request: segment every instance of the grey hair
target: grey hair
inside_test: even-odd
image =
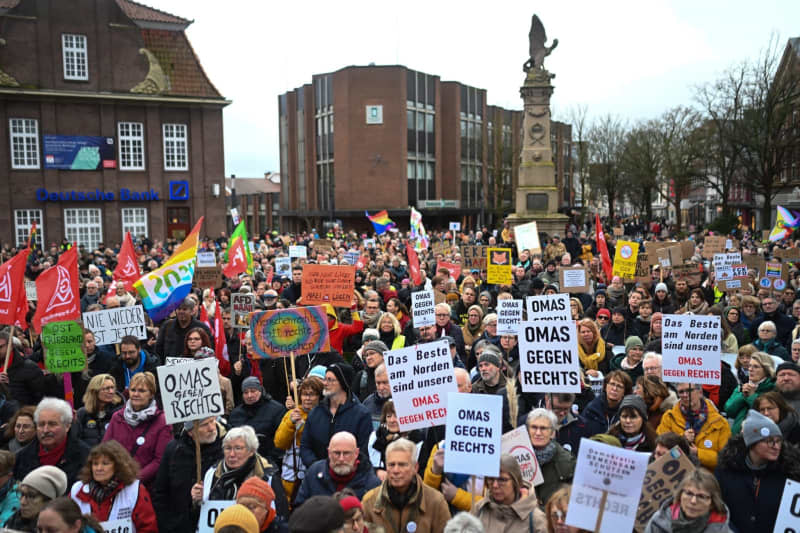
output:
[[[553,430],[557,430],[558,426],[558,421],[556,415],[551,411],[547,409],[543,408],[536,408],[529,413],[526,418],[526,425],[535,420],[539,418],[546,418],[550,423]]]
[[[791,345],[800,344],[800,336],[792,341]]]
[[[232,429],[228,431],[223,440],[223,446],[229,444],[234,440],[239,439],[243,439],[248,450],[252,452],[256,452],[259,446],[259,442],[254,429],[248,425],[244,425]]]
[[[399,438],[389,444],[386,448],[385,454],[388,458],[389,453],[396,451],[400,451],[408,453],[414,463],[416,463],[416,444],[409,440],[405,438]]]
[[[485,327],[489,322],[494,321],[496,322],[498,319],[498,315],[495,313],[490,313],[486,315],[485,315],[482,321],[482,323]]]
[[[770,327],[774,330],[776,331],[776,323],[770,320],[764,320],[758,327],[758,331],[760,331],[764,328],[766,327]]]
[[[374,376],[378,377],[376,376],[387,374],[387,369],[384,363],[380,363],[375,369],[374,372]]]
[[[45,410],[58,412],[63,425],[68,425],[72,423],[73,417],[73,411],[71,406],[64,400],[52,397],[45,397],[40,401],[35,410],[34,415],[34,421],[38,424],[40,413]]]
[[[656,352],[651,351],[644,354],[642,362],[652,359],[656,359],[660,365],[661,363],[662,365],[662,359],[663,361],[662,355]]]
[[[462,511],[451,518],[446,524],[443,530],[443,533],[484,533],[485,531],[482,524],[478,518],[466,512]]]
[[[446,309],[449,316],[450,313],[451,315],[452,310],[450,305],[446,303],[442,302],[435,305],[435,309]]]

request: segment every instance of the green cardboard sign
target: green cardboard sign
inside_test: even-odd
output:
[[[71,321],[50,322],[43,327],[41,338],[42,343],[46,350],[45,355],[45,364],[48,371],[55,373],[77,372],[83,370],[86,364],[86,357],[82,350],[83,332],[82,328],[77,322]]]

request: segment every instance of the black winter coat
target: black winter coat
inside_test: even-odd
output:
[[[611,426],[618,421],[618,409],[613,409],[609,408],[606,400],[605,394],[601,394],[588,404],[579,417],[586,432],[584,435],[587,439],[595,434],[606,433]]]
[[[86,444],[74,437],[74,432],[71,431],[67,437],[68,441],[65,450],[64,455],[56,466],[66,473],[68,483],[67,486],[71,487],[77,479],[79,472],[86,463],[90,449]],[[26,475],[40,466],[38,437],[35,437],[30,443],[19,451],[16,455],[16,461],[14,467],[14,478],[21,482]]]
[[[719,454],[718,464],[715,473],[722,491],[722,497],[730,511],[730,525],[740,532],[766,532],[773,531],[777,516],[781,498],[787,478],[800,482],[800,449],[784,441],[779,459],[762,470],[751,470],[745,462],[745,457],[748,452],[742,436],[737,435],[730,438]]]
[[[313,496],[322,495],[331,496],[337,491],[336,482],[331,478],[330,473],[328,459],[322,459],[312,464],[307,470],[295,500],[294,507],[299,507],[303,502]],[[374,472],[368,457],[363,452],[359,454],[358,463],[355,476],[346,486],[355,492],[358,498],[362,499],[366,492],[379,485],[381,482]]]
[[[120,402],[115,405],[111,405],[99,416],[88,412],[86,407],[81,407],[77,412],[75,421],[73,425],[77,438],[82,441],[91,448],[102,441],[107,426],[111,420],[112,415],[118,410],[124,407],[124,400],[120,397]]]
[[[273,464],[279,464],[285,452],[274,447],[274,436],[286,411],[284,406],[273,399],[269,394],[262,392],[261,398],[253,405],[242,404],[234,408],[228,419],[229,429],[246,425],[252,426],[259,438],[259,444],[258,453],[269,460]]]
[[[36,405],[44,397],[46,388],[44,375],[42,371],[36,363],[26,358],[17,350],[13,348],[13,359],[11,364],[7,370],[9,380],[8,387],[11,397],[18,402],[21,406],[32,405]]]
[[[331,415],[329,399],[325,397],[308,415],[302,437],[300,451],[303,463],[308,467],[318,460],[327,458],[327,450],[330,439],[333,435],[341,431],[347,431],[356,437],[357,443],[362,453],[367,454],[367,449],[369,437],[372,431],[372,418],[368,410],[352,396],[348,401],[338,407],[335,415]]]
[[[167,357],[172,357],[179,356],[184,353],[185,343],[185,337],[189,330],[199,327],[206,331],[211,341],[211,346],[214,346],[214,340],[213,335],[206,324],[196,319],[192,319],[187,327],[183,328],[178,324],[177,319],[172,319],[164,322],[160,327],[156,344],[155,351],[162,362]]]

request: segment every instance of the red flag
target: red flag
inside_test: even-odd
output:
[[[19,325],[24,330],[27,326],[25,319],[28,308],[24,280],[25,269],[30,248],[19,252],[11,259],[0,266],[0,324],[13,325]]]
[[[271,288],[271,284],[273,279],[274,272],[271,270],[268,275],[266,281],[268,288]]]
[[[227,345],[222,316],[222,309],[218,301],[216,303],[216,309],[214,323],[215,354],[217,359],[219,362],[219,369],[223,376],[230,376],[230,362]]]
[[[37,333],[41,332],[42,327],[48,323],[56,321],[80,320],[81,314],[78,281],[78,266],[77,245],[73,244],[69,250],[62,254],[56,265],[48,269],[38,276],[36,282],[38,301],[36,312],[33,318],[33,327]]]
[[[103,298],[101,303],[106,306],[108,298],[116,295],[118,284],[116,280],[113,280],[108,289],[107,292]]]
[[[243,240],[240,238],[236,239],[228,253],[230,261],[223,270],[223,274],[228,278],[232,278],[240,273],[247,271],[248,264],[245,250]]]
[[[365,254],[360,256],[358,260],[357,259],[355,267],[356,265],[357,270],[362,270],[368,266],[369,262],[369,256]]]
[[[205,305],[202,302],[200,305],[200,310],[199,321],[204,323],[209,329],[210,332],[214,328],[212,328]]]
[[[121,281],[125,283],[126,288],[132,287],[134,282],[138,280],[141,276],[135,251],[130,232],[126,232],[121,249],[118,255],[118,263],[113,273],[113,279],[117,281]]]
[[[406,243],[406,250],[408,262],[409,271],[412,281],[415,286],[421,285],[423,281],[421,275],[419,262],[417,254],[413,247]]]
[[[598,251],[600,252],[602,263],[602,267],[608,282],[612,279],[613,273],[612,262],[608,250],[603,229],[600,221],[599,214],[596,214],[596,240]]]

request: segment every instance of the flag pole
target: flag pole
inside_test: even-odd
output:
[[[10,332],[7,344],[5,360],[3,367],[3,373],[6,373],[8,368],[9,363],[9,359],[13,342],[15,326],[13,323],[10,327]]]

